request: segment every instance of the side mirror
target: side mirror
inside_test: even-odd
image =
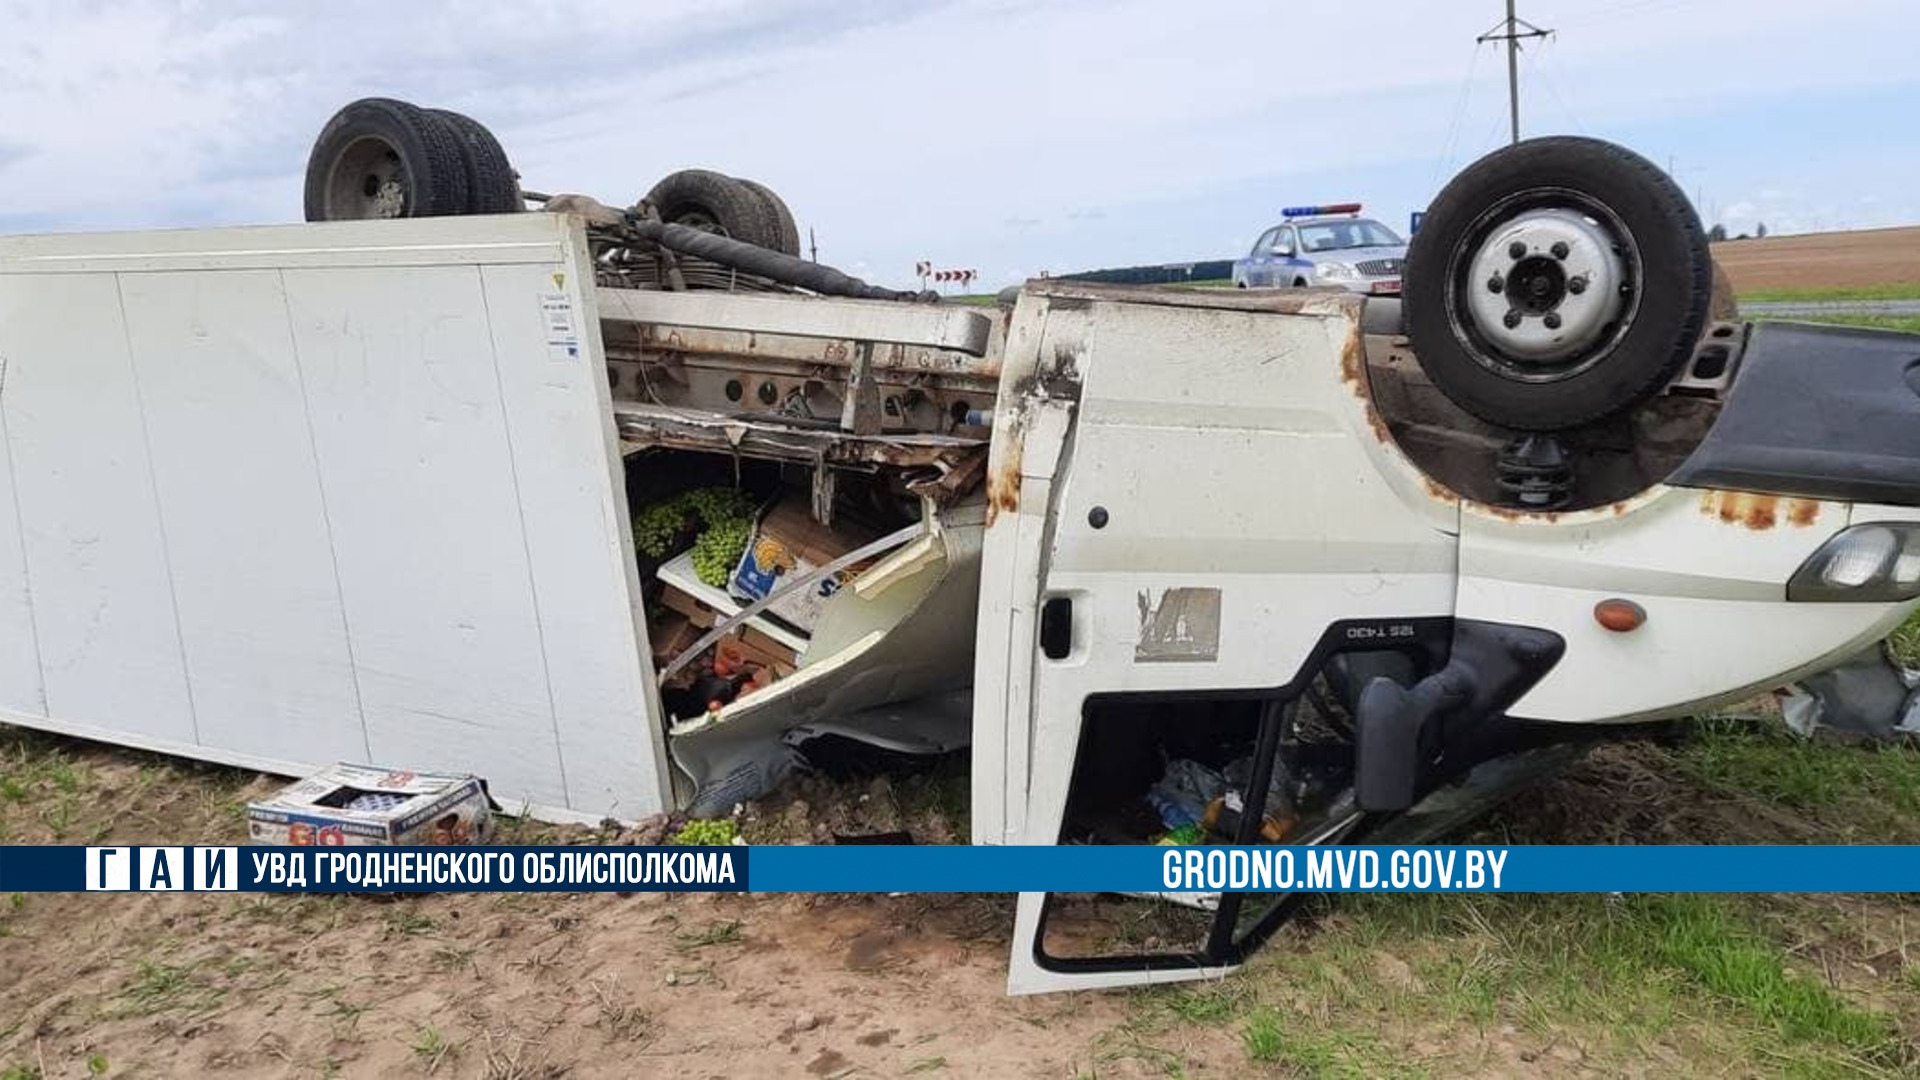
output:
[[[1281,241],[1274,244],[1271,250],[1271,254],[1283,257],[1290,257],[1295,253],[1292,244],[1286,241]]]

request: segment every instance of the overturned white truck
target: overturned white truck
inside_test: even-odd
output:
[[[502,801],[554,819],[634,819],[672,808],[723,814],[828,739],[917,754],[969,751],[974,843],[1149,843],[1177,824],[1192,843],[1420,842],[1437,836],[1603,739],[1764,691],[1851,655],[1897,626],[1920,598],[1920,336],[1709,319],[1712,270],[1698,220],[1672,181],[1634,154],[1590,139],[1537,139],[1483,158],[1435,198],[1409,259],[1404,316],[1340,292],[1112,288],[1042,280],[981,308],[876,288],[799,258],[792,216],[770,191],[712,173],[682,174],[630,209],[522,192],[495,140],[472,121],[388,101],[343,109],[314,150],[306,225],[0,240],[0,638],[0,721],[290,773],[342,758],[482,774]],[[1101,956],[1067,926],[1079,899],[1023,895],[1009,984],[1022,991],[1194,977],[1235,965],[1291,911],[1290,900],[1234,894],[1202,899],[1192,943],[1151,955]],[[758,542],[736,532],[704,573],[684,521],[635,542],[636,513],[714,488],[804,519],[822,553],[772,563],[772,586],[742,592],[725,568]],[[1226,792],[1180,790],[1181,770],[1221,776]],[[692,622],[661,636],[669,589]]]

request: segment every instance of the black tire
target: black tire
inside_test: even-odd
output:
[[[458,136],[444,120],[409,103],[383,98],[367,98],[350,103],[329,119],[310,152],[305,181],[305,214],[308,221],[350,220],[389,217],[429,217],[469,212],[468,172]]]
[[[1308,286],[1306,279],[1297,277],[1291,285],[1296,288],[1304,288]]]
[[[456,136],[464,162],[468,186],[467,213],[480,214],[517,213],[525,209],[517,176],[501,144],[485,126],[460,113],[442,109],[428,109],[429,113],[446,124]]]
[[[664,223],[687,225],[778,251],[781,239],[778,219],[751,189],[728,177],[708,170],[689,169],[672,173],[655,185],[646,198],[656,209]]]
[[[1688,360],[1707,319],[1713,273],[1705,233],[1683,191],[1655,165],[1620,146],[1591,138],[1551,137],[1529,140],[1487,155],[1454,178],[1431,204],[1409,249],[1403,302],[1413,351],[1436,386],[1463,409],[1495,425],[1528,432],[1575,428],[1625,412],[1659,392]],[[1560,281],[1521,297],[1520,284],[1541,285],[1528,266],[1546,262],[1538,253],[1521,257],[1525,243],[1515,243],[1507,275],[1468,281],[1475,261],[1501,258],[1491,236],[1520,217],[1563,210],[1609,244],[1619,287],[1580,297],[1590,274],[1567,275],[1547,265]],[[1556,306],[1564,300],[1568,312],[1580,311],[1579,337],[1563,346],[1564,356],[1524,357],[1509,347],[1522,335],[1552,338],[1562,324]],[[1474,305],[1512,305],[1497,328],[1475,319]],[[1610,259],[1597,242],[1588,247],[1602,261]],[[1486,289],[1492,300],[1469,295],[1471,289]],[[1555,248],[1554,263],[1565,261],[1565,248]],[[1545,306],[1525,306],[1545,294]]]
[[[755,181],[734,177],[736,183],[740,184],[759,199],[765,211],[771,215],[779,241],[774,250],[797,257],[801,251],[797,224],[787,204],[771,189]]]

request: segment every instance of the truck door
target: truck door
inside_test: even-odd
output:
[[[1442,653],[1455,592],[1457,506],[1397,490],[1374,464],[1385,448],[1348,376],[1363,359],[1357,300],[1175,290],[1151,293],[1049,284],[1022,295],[1009,332],[989,478],[994,513],[985,540],[975,712],[974,841],[984,843],[1153,843],[1195,803],[1231,843],[1336,841],[1359,820],[1343,777],[1336,699],[1368,669],[1414,680]],[[1202,977],[1234,967],[1285,916],[1285,902],[1251,903],[1246,895],[1149,901],[1154,941],[1115,949],[1100,921],[1114,917],[1111,899],[1030,893],[1020,897],[1009,989],[1020,993]],[[1220,793],[1179,791],[1181,777],[1222,776]],[[1315,693],[1328,697],[1326,713],[1304,704]],[[1238,822],[1225,790],[1240,791]]]

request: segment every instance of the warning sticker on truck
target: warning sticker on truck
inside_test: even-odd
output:
[[[579,340],[572,297],[565,293],[548,293],[541,296],[541,308],[547,348],[552,358],[574,360],[579,358]]]

